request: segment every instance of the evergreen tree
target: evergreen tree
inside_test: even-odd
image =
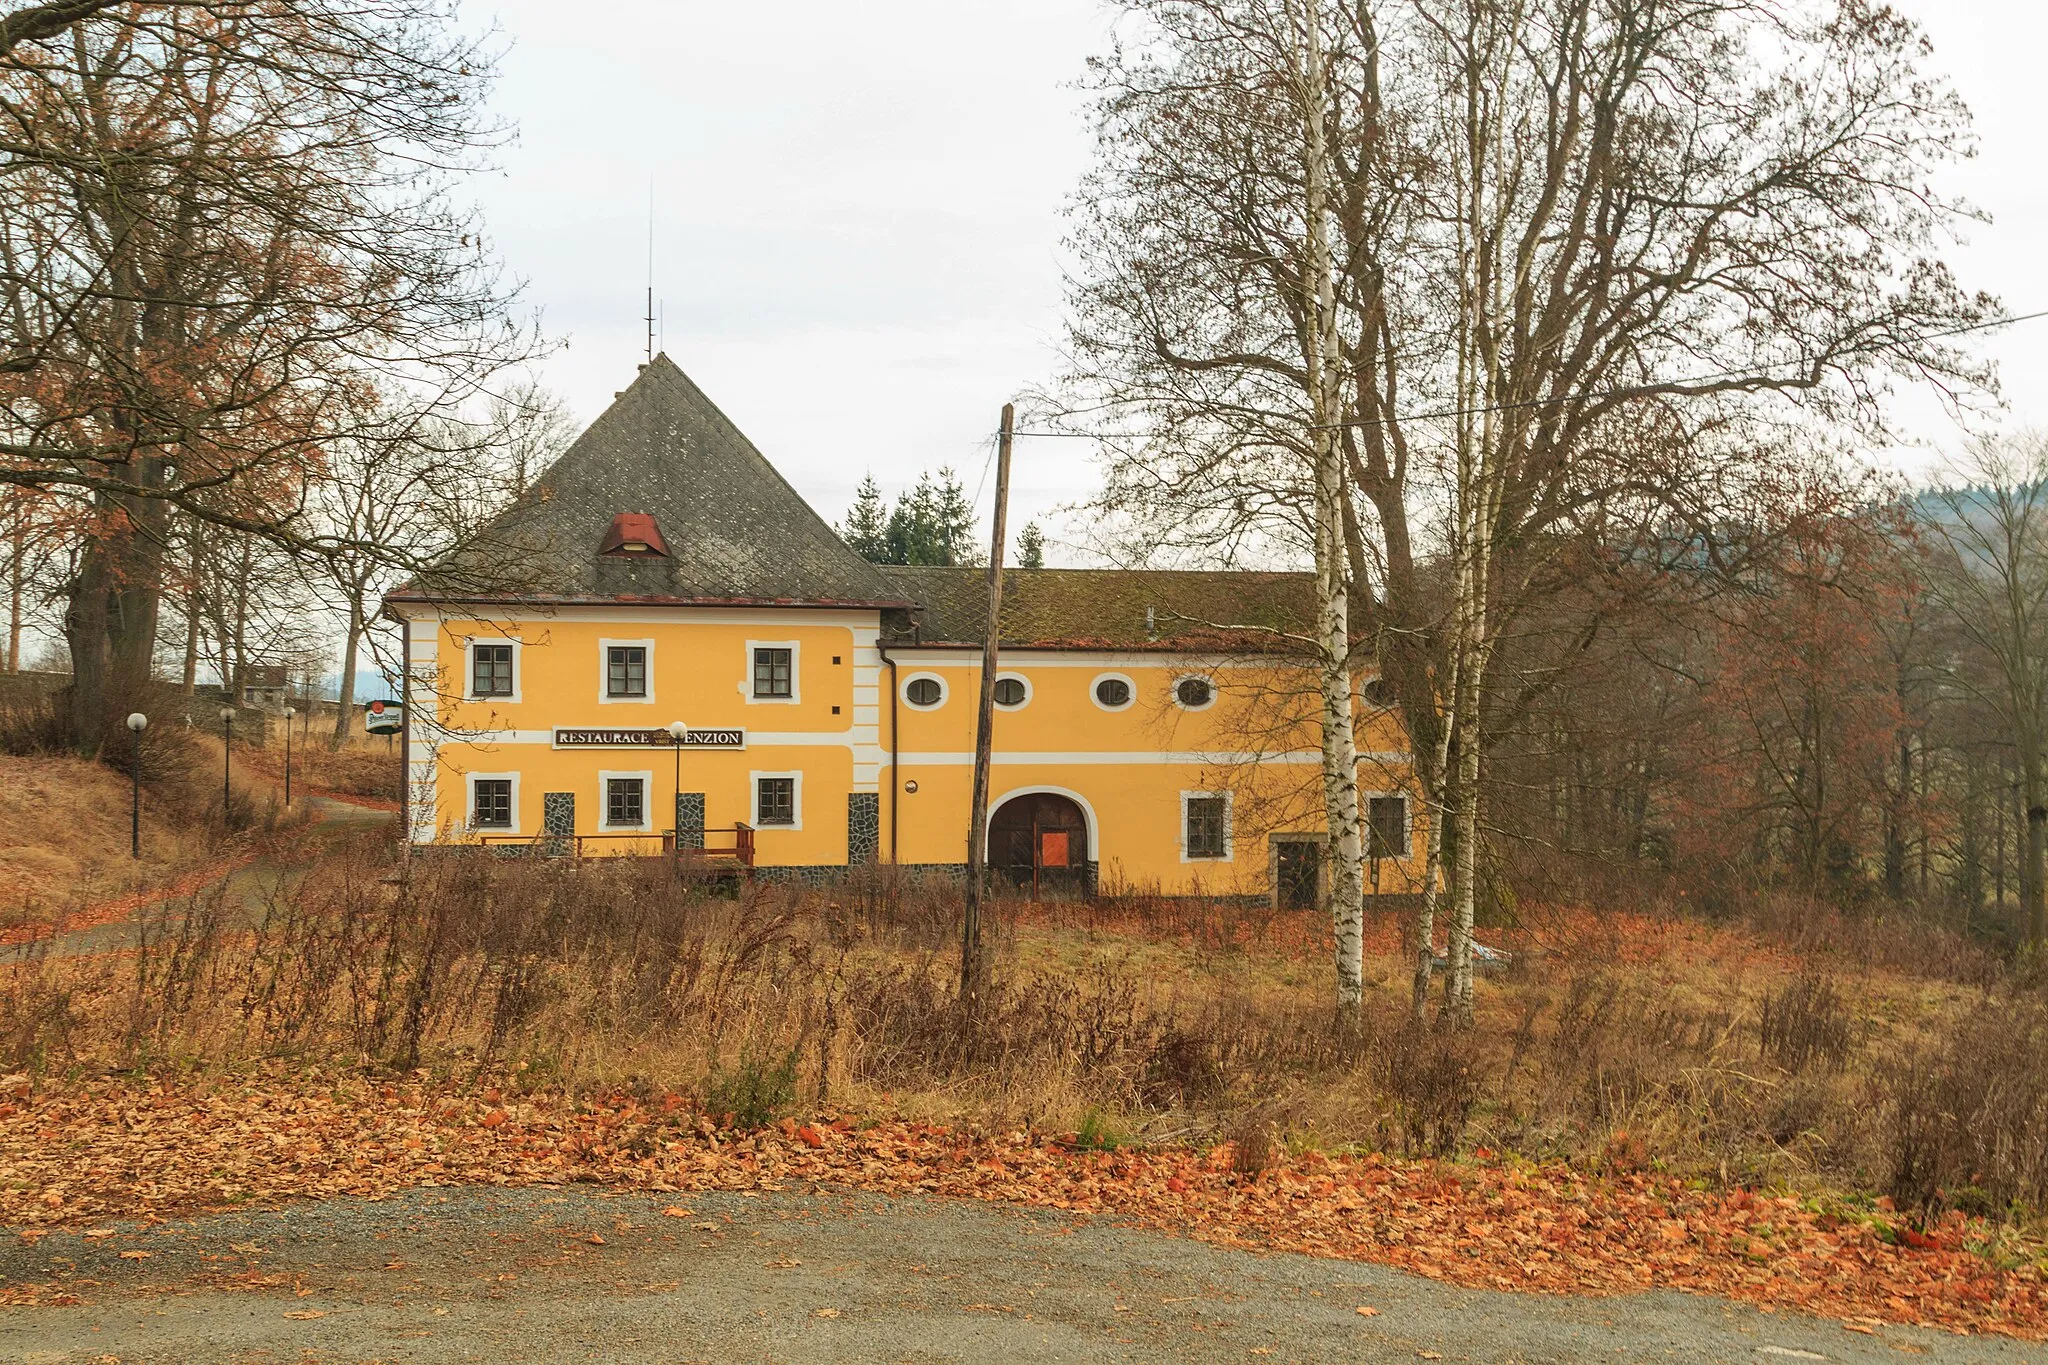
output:
[[[888,558],[880,562],[926,566],[970,565],[975,563],[973,509],[955,472],[944,466],[936,474],[922,474],[916,485],[899,499],[888,520],[885,537]]]
[[[891,557],[890,520],[878,486],[870,471],[862,480],[841,532],[842,537],[851,549],[869,561],[879,563],[900,563],[904,561]]]
[[[1044,568],[1044,544],[1042,532],[1034,520],[1026,524],[1019,535],[1017,566],[1026,569]]]

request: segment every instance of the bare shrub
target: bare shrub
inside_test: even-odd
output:
[[[51,969],[44,943],[30,943],[13,950],[5,969],[0,971],[0,1070],[42,1074],[72,1062],[77,1055],[76,1035],[89,1023],[73,985]]]
[[[2048,1208],[2048,1005],[2032,998],[1995,1001],[1959,1017],[1941,1036],[1900,1056],[1880,1074],[1876,1090],[1880,1136],[1890,1194],[1899,1202],[1927,1210],[1950,1206],[2003,1210]]]
[[[1848,1007],[1835,983],[1811,969],[1781,989],[1765,996],[1760,1005],[1759,1033],[1762,1056],[1788,1071],[1797,1072],[1812,1067],[1838,1071],[1845,1064],[1851,1048],[1853,1023]]]
[[[51,755],[72,752],[68,727],[54,700],[47,696],[37,696],[0,705],[0,754],[19,756]]]
[[[1384,1036],[1376,1062],[1377,1077],[1389,1104],[1388,1129],[1401,1150],[1411,1155],[1446,1156],[1458,1148],[1480,1089],[1467,1040],[1448,1030],[1416,1023],[1405,1018]]]

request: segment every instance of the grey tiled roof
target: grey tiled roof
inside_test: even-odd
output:
[[[1289,650],[1287,635],[1306,636],[1313,622],[1312,582],[1308,574],[1241,571],[1165,571],[1098,569],[1007,569],[1004,575],[1003,647],[1190,651]],[[900,595],[916,600],[923,609],[913,613],[918,642],[931,644],[980,644],[985,634],[987,593],[985,568],[886,567]]]
[[[497,518],[473,544],[428,579],[392,595],[397,598],[511,599],[556,602],[636,600],[646,601],[886,604],[903,602],[900,590],[847,546],[718,408],[666,355],[658,355],[513,507]],[[616,513],[650,513],[658,522],[670,556],[599,557],[598,548]]]

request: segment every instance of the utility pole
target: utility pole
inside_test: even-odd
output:
[[[986,848],[995,682],[997,675],[1008,491],[1013,437],[1014,405],[1005,403],[1001,415],[991,551],[987,575],[988,611],[982,656],[962,943],[961,996],[970,1026],[977,1015],[987,976],[981,941],[981,910],[986,884]]]

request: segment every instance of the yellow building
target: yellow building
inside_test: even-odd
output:
[[[824,875],[872,861],[956,872],[965,866],[986,595],[983,570],[875,566],[855,555],[667,357],[657,357],[480,542],[434,576],[386,599],[406,636],[408,836],[417,843],[528,845],[550,854],[703,850],[785,875]],[[1321,874],[1320,772],[1310,672],[1289,660],[1284,632],[1307,620],[1310,586],[1302,574],[1041,569],[1006,572],[991,781],[989,862],[1038,891],[1120,889],[1313,901]],[[1373,888],[1407,893],[1420,871],[1421,821],[1411,818],[1404,733],[1361,695],[1361,787],[1369,795]]]

